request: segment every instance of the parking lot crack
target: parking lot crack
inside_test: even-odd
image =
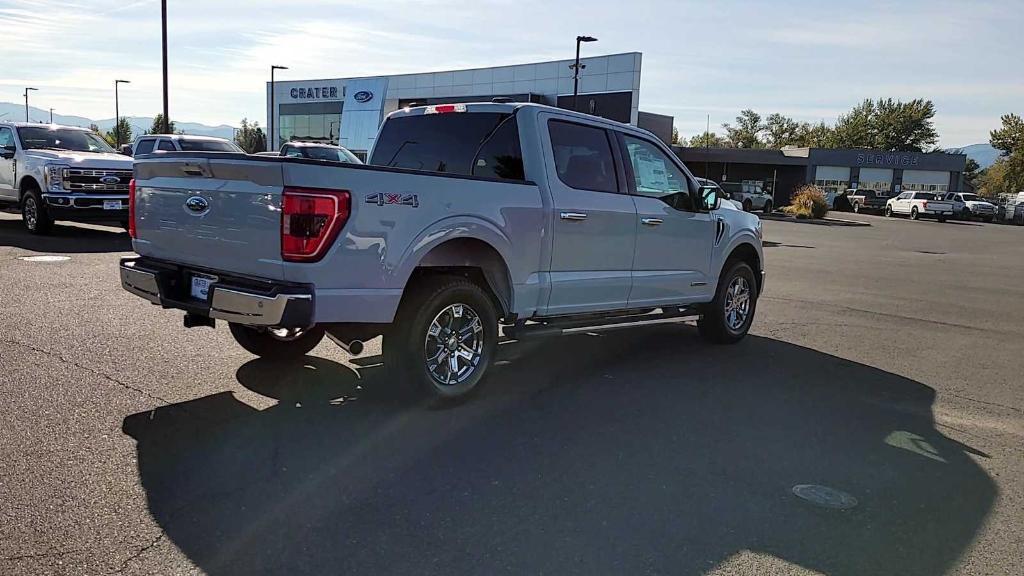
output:
[[[140,394],[146,397],[160,402],[166,405],[171,405],[170,401],[131,384],[123,381],[110,375],[65,357],[59,353],[19,341],[8,339],[2,339],[3,343],[21,347],[47,356],[55,359],[63,363],[88,372],[130,391]]]
[[[123,573],[127,568],[129,564],[140,557],[149,550],[158,544],[162,540],[166,537],[166,532],[161,532],[158,536],[135,552],[128,557],[117,570],[111,573],[116,574]]]

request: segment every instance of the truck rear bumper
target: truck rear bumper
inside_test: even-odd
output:
[[[125,290],[162,307],[182,310],[189,313],[252,326],[308,327],[314,324],[314,292],[310,286],[238,277],[207,270],[196,270],[173,264],[145,258],[125,258],[120,261],[120,275],[122,286]],[[193,298],[190,293],[190,279],[192,275],[213,276],[217,279],[210,285],[207,299]]]

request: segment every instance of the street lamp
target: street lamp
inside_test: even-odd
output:
[[[29,123],[29,108],[28,91],[36,91],[39,89],[32,87],[26,87],[24,92],[25,106],[25,121]]]
[[[269,121],[268,144],[267,151],[273,151],[276,147],[276,141],[274,133],[274,119],[275,115],[274,104],[274,98],[275,94],[274,85],[274,74],[275,70],[287,70],[289,67],[277,65],[271,65],[270,70],[271,75],[270,90],[270,114]]]
[[[573,104],[573,110],[577,111],[577,101],[579,77],[580,70],[586,66],[580,64],[580,45],[584,42],[596,42],[597,38],[589,36],[576,36],[576,51],[575,62],[571,67],[574,71],[573,75],[574,81]]]
[[[162,48],[162,64],[163,86],[163,133],[170,133],[170,126],[168,106],[168,70],[167,47],[167,7],[166,0],[161,0]]]
[[[114,131],[116,142],[116,146],[119,150],[121,143],[120,139],[121,133],[119,126],[120,117],[119,114],[119,104],[118,85],[121,83],[130,83],[130,81],[126,80],[115,79],[114,83],[115,91],[115,118]]]
[[[49,108],[49,123],[52,124],[53,124],[53,114],[54,108],[50,107],[52,108]]]

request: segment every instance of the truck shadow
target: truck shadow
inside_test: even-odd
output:
[[[127,233],[120,229],[109,227],[93,227],[77,226],[71,223],[57,222],[48,236],[31,235],[26,229],[20,220],[0,219],[0,246],[8,246],[41,253],[62,253],[66,254],[87,253],[128,252],[132,250],[131,240]]]
[[[397,388],[370,368],[360,370],[311,356],[302,365],[286,367],[255,359],[237,370],[238,381],[251,390],[278,399],[277,405],[258,411],[226,392],[126,417],[122,429],[137,441],[139,473],[152,515],[171,541],[207,574],[589,574],[704,573],[748,550],[827,574],[941,574],[950,570],[984,522],[996,495],[995,484],[971,458],[987,456],[938,432],[930,411],[936,393],[928,386],[881,370],[769,338],[751,337],[734,347],[708,347],[688,327],[664,326],[605,335],[503,345],[488,385],[471,401],[447,410],[391,400]],[[818,507],[791,494],[796,484],[822,484],[853,494],[860,504],[846,511]]]

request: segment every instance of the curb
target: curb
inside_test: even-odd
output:
[[[793,223],[829,226],[869,227],[871,224],[867,222],[826,217],[821,219],[798,219],[794,217],[776,213],[769,214],[771,215],[759,214],[760,219]]]

